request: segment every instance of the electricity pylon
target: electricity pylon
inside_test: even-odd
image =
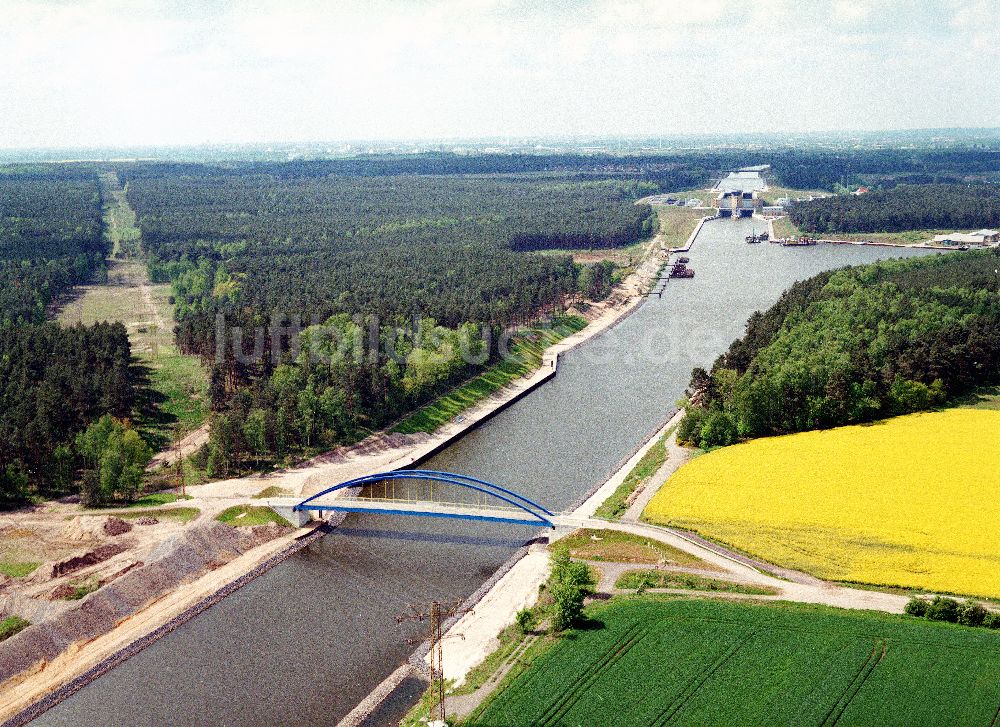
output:
[[[442,643],[445,637],[443,631],[443,623],[453,616],[473,612],[472,608],[461,608],[461,600],[445,604],[434,600],[426,611],[418,611],[414,606],[410,605],[411,613],[396,616],[397,624],[406,621],[429,621],[429,626],[427,638],[430,645],[429,654],[430,685],[432,693],[436,698],[436,704],[431,707],[431,715],[443,725],[447,724],[444,696],[445,681],[443,667],[443,648]]]

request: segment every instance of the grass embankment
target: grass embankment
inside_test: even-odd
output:
[[[22,578],[28,576],[38,568],[41,564],[40,562],[0,561],[0,573],[12,578]]]
[[[712,212],[703,209],[669,206],[658,206],[654,208],[657,214],[659,223],[659,234],[668,247],[682,247],[687,241],[699,221]]]
[[[96,578],[88,578],[73,582],[69,585],[71,589],[62,600],[81,600],[87,595],[96,591],[100,588],[101,584],[100,580]]]
[[[626,512],[630,504],[628,501],[633,492],[646,483],[660,468],[666,461],[668,456],[666,444],[677,427],[671,427],[640,459],[618,487],[595,511],[595,517],[612,520],[617,520]]]
[[[183,500],[191,500],[191,496],[182,496],[178,494],[169,492],[154,492],[136,499],[133,503],[110,505],[107,507],[119,507],[136,508],[140,507],[147,508],[157,507],[177,502]]]
[[[679,589],[755,595],[777,595],[777,589],[765,586],[756,586],[715,579],[699,575],[672,571],[654,570],[636,570],[623,573],[615,583],[615,588],[644,590],[653,589]]]
[[[588,614],[600,627],[582,629],[526,657],[526,668],[504,680],[503,687],[463,724],[513,727],[556,724],[681,725],[726,724],[764,725],[796,723],[870,725],[992,724],[1000,698],[1000,633],[868,612],[862,613],[794,604],[752,604],[683,599],[644,599],[620,599],[588,609]]]
[[[265,488],[252,497],[255,499],[261,499],[292,496],[292,492],[291,490],[277,486],[270,486]]]
[[[620,531],[608,530],[581,529],[560,540],[560,544],[568,547],[571,557],[586,560],[617,563],[654,564],[666,564],[711,569],[715,567],[694,556],[660,541]]]
[[[643,515],[651,521],[689,529],[767,560],[835,580],[989,597],[1000,596],[1000,543],[995,526],[1000,519],[1000,411],[952,409],[940,412],[909,415],[873,424],[765,438],[720,449],[698,458],[680,469],[655,496]]]
[[[217,521],[236,527],[263,525],[272,523],[287,527],[292,527],[291,523],[270,508],[262,506],[239,505],[228,508],[215,518]]]
[[[13,615],[0,621],[0,642],[2,642],[18,633],[22,630],[30,625],[29,621],[16,615]]]
[[[170,519],[185,524],[197,518],[201,513],[200,509],[193,507],[174,507],[176,508],[152,509],[135,509],[122,512],[116,512],[115,516],[124,519],[135,519],[143,517],[155,518],[159,520]]]
[[[911,245],[932,241],[935,235],[950,233],[955,230],[917,230],[894,232],[847,233],[835,232],[814,233],[803,231],[792,223],[788,217],[783,217],[774,221],[774,229],[776,237],[783,238],[807,236],[819,239],[828,239],[859,242],[864,241],[898,245]]]
[[[495,393],[518,378],[529,375],[539,368],[542,362],[542,355],[547,348],[586,327],[588,321],[580,316],[561,316],[555,320],[551,327],[535,327],[516,334],[511,341],[510,355],[484,372],[427,405],[397,424],[391,431],[401,433],[433,432],[448,421]]]

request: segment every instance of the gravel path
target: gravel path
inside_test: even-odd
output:
[[[665,462],[653,476],[641,489],[633,502],[620,519],[625,522],[638,522],[643,512],[650,501],[673,473],[692,458],[693,454],[692,450],[677,444],[676,430],[666,442],[667,458]],[[683,416],[683,412],[679,412],[670,422],[670,426],[676,426]]]

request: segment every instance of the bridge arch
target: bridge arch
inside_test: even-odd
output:
[[[551,528],[556,528],[551,519],[555,514],[530,499],[511,490],[478,478],[460,474],[431,470],[396,470],[352,479],[327,488],[307,498],[295,505],[294,510],[328,510],[345,512],[380,512],[391,514],[460,519],[528,525],[540,525]],[[344,501],[338,507],[337,498],[326,502],[321,501],[324,496],[341,490],[366,486],[380,482],[400,479],[420,480],[445,483],[485,494],[503,502],[531,518],[527,520],[524,515],[484,514],[473,511],[461,512],[449,512],[442,508],[435,510],[416,510],[403,507],[387,507],[379,509],[369,506],[364,508],[352,507]]]

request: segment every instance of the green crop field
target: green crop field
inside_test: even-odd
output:
[[[465,723],[482,727],[513,727],[532,725],[788,725],[996,725],[1000,704],[1000,633],[887,615],[790,604],[756,605],[700,600],[617,600],[591,610],[592,627],[573,632],[537,657]]]

